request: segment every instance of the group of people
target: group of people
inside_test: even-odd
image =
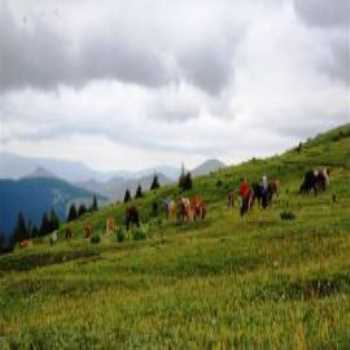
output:
[[[265,210],[271,203],[274,195],[278,195],[278,190],[279,184],[278,180],[274,179],[269,183],[267,176],[263,175],[260,183],[253,183],[251,186],[246,178],[242,178],[240,184],[239,192],[240,204],[240,215],[243,217],[252,207],[256,199],[259,205]],[[232,198],[232,193],[230,193],[228,198]]]

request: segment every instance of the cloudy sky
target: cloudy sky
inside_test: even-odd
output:
[[[228,163],[234,163],[251,157],[270,155],[283,150],[310,136],[334,126],[350,121],[350,23],[350,2],[346,0],[135,0],[89,0],[85,1],[71,0],[0,0],[0,150],[28,156],[41,156],[83,161],[97,169],[138,169],[163,164],[179,165],[183,160],[189,168],[208,158],[216,157]]]

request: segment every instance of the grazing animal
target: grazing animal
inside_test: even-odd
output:
[[[65,239],[68,240],[72,238],[72,232],[70,228],[68,226],[65,231]]]
[[[138,228],[140,225],[140,221],[138,209],[134,206],[133,206],[126,208],[125,219],[126,229],[129,230],[130,225],[131,225],[135,224]]]
[[[31,246],[32,245],[32,241],[30,240],[24,240],[20,242],[20,247],[22,248],[26,248]]]
[[[262,184],[254,183],[253,182],[252,187],[254,194],[253,199],[253,203],[254,203],[256,199],[260,208],[261,206],[264,210],[265,209],[271,204],[274,196],[278,196],[279,186],[279,181],[275,179],[274,181],[269,182],[267,188],[265,189]]]
[[[88,223],[84,225],[84,235],[86,239],[89,239],[92,235],[93,231],[93,227],[91,223]]]
[[[234,206],[234,191],[230,191],[227,196],[227,207],[229,208],[233,208]]]
[[[58,240],[58,231],[56,230],[52,232],[50,236],[49,243],[50,241],[50,245],[51,245],[55,244]]]
[[[177,205],[177,217],[180,222],[192,222],[193,220],[193,213],[190,200],[188,199],[190,198],[183,197],[179,199]]]
[[[309,170],[305,173],[303,182],[300,187],[299,193],[305,194],[309,194],[313,191],[315,195],[315,196],[321,191],[325,191],[326,189],[329,184],[329,180],[330,170],[326,168],[324,168],[320,170]]]
[[[112,233],[116,231],[116,225],[115,221],[113,217],[108,217],[106,221],[106,233],[107,235]]]
[[[163,201],[164,209],[168,220],[171,220],[175,221],[176,219],[176,213],[177,209],[176,207],[176,203],[174,200],[170,199],[166,199],[164,200]]]
[[[206,216],[207,210],[207,206],[200,196],[193,196],[190,201],[193,218],[195,220],[204,220]]]

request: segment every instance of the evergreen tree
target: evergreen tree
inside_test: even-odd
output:
[[[87,212],[87,209],[85,205],[83,204],[82,203],[79,207],[78,211],[78,215],[79,217],[83,215]]]
[[[72,204],[71,204],[68,215],[67,220],[69,222],[77,219],[78,216],[76,208],[74,203]]]
[[[60,225],[59,219],[54,210],[55,209],[51,209],[50,214],[49,223],[50,221],[50,231],[48,232],[52,232],[59,229],[59,223]]]
[[[92,205],[90,209],[91,212],[99,210],[98,209],[98,204],[96,195],[93,196],[93,201]]]
[[[191,173],[189,172],[186,174],[181,174],[179,180],[179,187],[180,187],[182,191],[186,191],[192,189],[193,184],[192,179]]]
[[[129,189],[127,189],[125,193],[124,199],[124,203],[126,203],[130,201],[131,199],[131,195]]]
[[[189,172],[188,172],[185,178],[186,190],[188,190],[192,189],[193,185],[191,173]]]
[[[33,225],[32,231],[31,233],[31,237],[34,238],[39,237],[39,230],[36,225]]]
[[[178,183],[179,187],[182,191],[183,191],[187,190],[185,189],[186,185],[186,178],[185,167],[183,163],[182,162],[181,171],[181,172]]]
[[[6,244],[5,235],[0,231],[0,252],[1,254],[4,250],[5,252]]]
[[[27,227],[27,236],[28,238],[32,238],[32,233],[33,225],[31,220],[28,220]]]
[[[39,235],[42,236],[43,236],[49,233],[51,229],[51,224],[48,216],[46,212],[43,215],[40,228]]]
[[[143,196],[142,189],[141,185],[138,185],[135,196],[135,198],[142,198]]]
[[[26,224],[24,216],[22,212],[21,211],[18,215],[16,225],[14,231],[14,235],[16,242],[20,242],[28,238],[28,233]]]
[[[159,182],[158,175],[154,175],[154,177],[151,185],[150,190],[155,190],[159,188],[160,186]]]

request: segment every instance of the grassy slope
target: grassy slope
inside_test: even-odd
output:
[[[168,195],[177,195],[177,188],[167,187],[150,194],[136,203],[141,209],[143,221],[150,222],[151,238],[145,241],[116,243],[114,237],[105,237],[100,245],[94,246],[80,238],[84,222],[91,221],[98,230],[102,230],[107,216],[113,215],[120,223],[124,209],[123,205],[106,208],[71,225],[76,237],[72,242],[61,242],[50,248],[46,242],[0,258],[0,338],[0,347],[9,344],[26,347],[33,343],[38,349],[87,348],[145,347],[154,349],[168,347],[197,348],[258,347],[271,348],[346,348],[350,342],[350,136],[350,125],[318,137],[306,145],[300,154],[294,151],[265,160],[255,160],[195,180],[193,192],[202,194],[209,203],[209,216],[205,222],[179,226],[149,217],[152,201]],[[264,173],[279,176],[282,184],[281,196],[273,208],[263,212],[256,208],[249,216],[241,221],[237,208],[232,211],[225,208],[226,190],[237,187],[240,176],[244,175],[251,179],[258,179]],[[305,169],[319,165],[331,165],[333,171],[330,189],[319,197],[300,197],[296,192]],[[278,214],[284,209],[293,210],[298,220],[290,222],[281,221]],[[335,192],[338,202],[333,204],[330,197]]]

